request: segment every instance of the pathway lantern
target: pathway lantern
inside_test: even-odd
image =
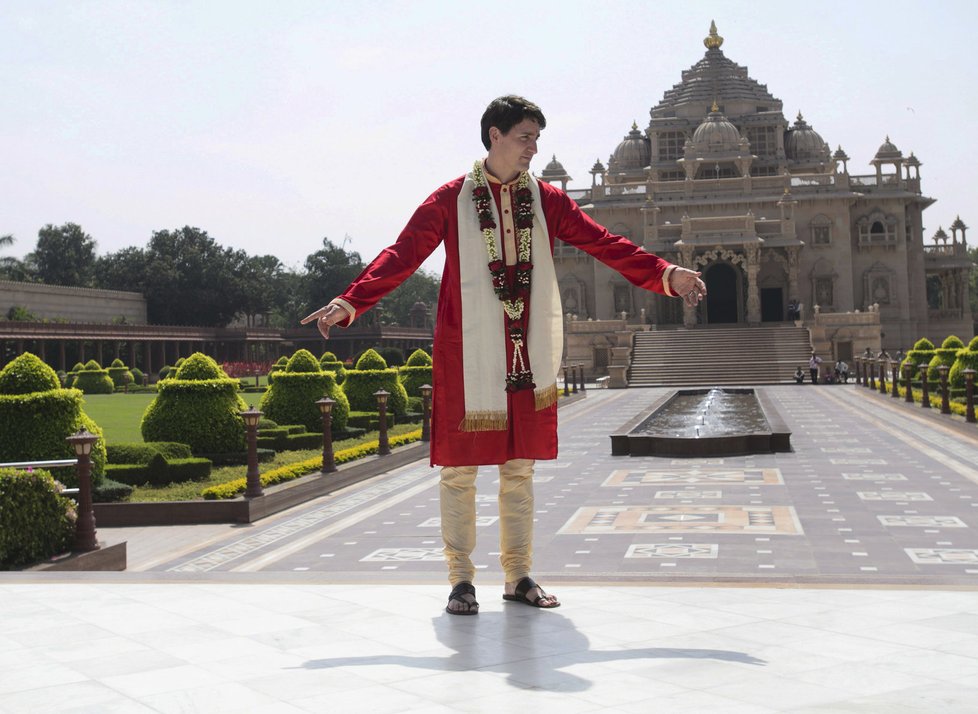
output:
[[[328,397],[324,396],[316,402],[322,416],[323,434],[322,466],[321,470],[324,474],[337,471],[335,464],[333,451],[331,430],[332,416],[332,410],[336,402]]]
[[[430,440],[431,401],[433,389],[431,385],[425,384],[419,388],[422,398],[422,433],[421,440],[428,443]]]
[[[974,402],[974,381],[976,370],[969,368],[961,371],[966,381],[966,421],[972,423],[976,423],[976,418]]]
[[[942,396],[941,411],[942,414],[951,414],[949,399],[948,376],[949,366],[943,364],[938,366],[938,371],[939,369]]]
[[[921,378],[922,402],[921,407],[927,409],[931,408],[929,397],[928,364],[921,364],[919,367]]]
[[[586,391],[585,380],[585,376],[584,372],[583,363],[578,365],[580,372],[580,389],[582,392]]]
[[[879,392],[882,394],[886,394],[886,364],[883,358],[878,358],[879,382]]]
[[[253,498],[263,495],[257,456],[257,428],[263,413],[252,406],[247,411],[238,412],[245,424],[246,430],[247,452],[247,466],[246,480],[247,484],[245,494],[245,498]]]
[[[914,400],[913,395],[912,378],[915,367],[912,362],[906,362],[903,367],[906,388],[905,401],[912,404]]]
[[[898,393],[899,373],[899,363],[895,361],[890,362],[891,372],[891,397],[896,399],[899,395]]]
[[[866,386],[867,386],[872,390],[876,390],[876,359],[868,358],[864,360],[865,366],[865,370],[869,379],[864,380]]]
[[[856,376],[856,385],[862,385],[862,361],[860,357],[855,357],[854,360]]]
[[[92,501],[91,468],[91,454],[93,446],[99,437],[82,427],[79,431],[67,438],[77,457],[76,473],[79,485],[78,504],[78,515],[74,551],[92,551],[100,549],[97,539]]]
[[[390,393],[380,388],[374,395],[377,401],[379,420],[378,431],[379,429],[379,442],[378,455],[388,455],[391,453],[388,440],[387,419],[387,406]]]
[[[563,377],[563,383],[564,397],[569,396],[570,392],[570,386],[568,382],[568,368],[566,363],[562,365]]]

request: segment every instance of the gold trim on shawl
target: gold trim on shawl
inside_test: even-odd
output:
[[[504,411],[481,411],[479,412],[466,412],[464,417],[459,426],[459,430],[463,432],[494,431],[507,431],[507,413]]]
[[[558,391],[555,383],[542,389],[538,389],[534,391],[535,403],[535,409],[538,411],[549,407],[556,403],[558,399]]]

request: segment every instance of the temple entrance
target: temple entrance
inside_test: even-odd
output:
[[[718,262],[711,265],[704,274],[704,281],[707,287],[706,314],[708,324],[729,323],[738,323],[737,274],[736,269],[726,263]]]
[[[762,322],[779,322],[785,320],[785,313],[783,299],[783,292],[781,288],[763,288],[760,290],[761,304],[761,318]]]

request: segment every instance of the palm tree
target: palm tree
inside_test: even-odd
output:
[[[20,281],[27,280],[27,269],[23,261],[15,257],[9,256],[2,256],[0,259],[0,279]],[[13,245],[15,238],[11,233],[6,235],[0,235],[0,248]]]
[[[0,247],[12,245],[15,241],[14,237],[11,233],[6,235],[0,235]]]

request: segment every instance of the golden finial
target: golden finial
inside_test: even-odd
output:
[[[723,38],[718,35],[716,26],[714,21],[711,20],[710,32],[708,37],[704,39],[704,45],[709,49],[719,49],[723,43]]]
[[[714,113],[719,112],[719,108],[715,98],[714,100],[711,107],[711,112]]]
[[[637,121],[633,120],[632,128],[631,126],[632,131],[636,131],[638,130]]]

